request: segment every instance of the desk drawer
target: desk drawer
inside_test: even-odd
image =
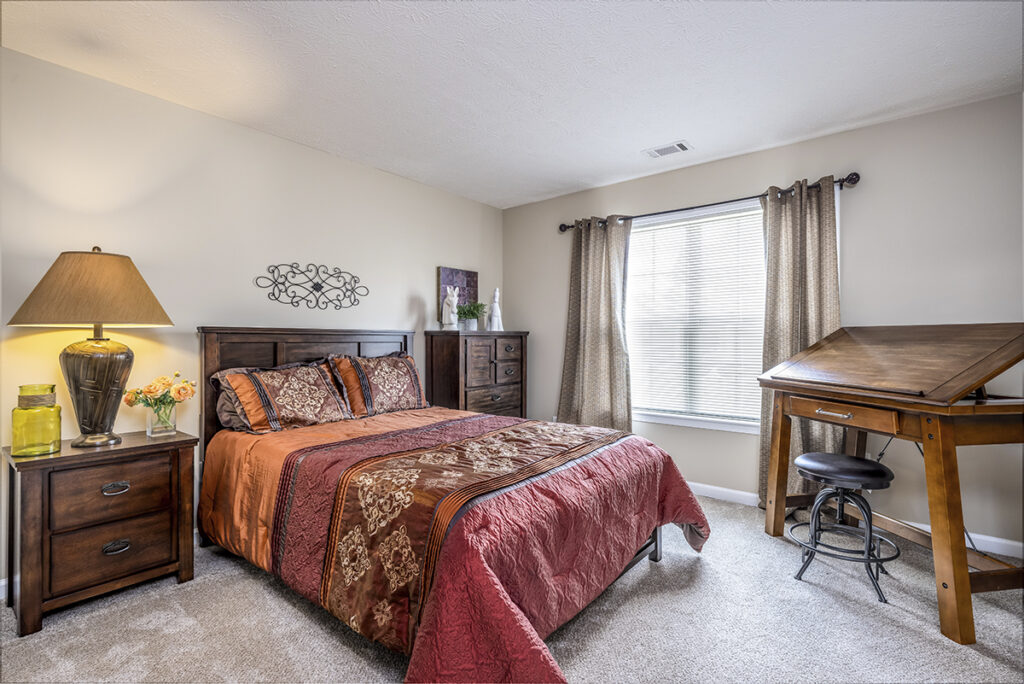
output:
[[[897,411],[888,410],[800,397],[790,397],[790,415],[806,417],[816,420],[887,434],[895,434],[899,432]]]
[[[67,529],[113,520],[168,507],[171,501],[171,454],[165,453],[144,458],[101,465],[55,471],[50,474],[50,526],[55,532]]]

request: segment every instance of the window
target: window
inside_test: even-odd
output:
[[[760,201],[754,199],[634,220],[628,253],[626,322],[634,412],[636,419],[756,432],[760,416],[760,388],[755,378],[761,373],[765,291],[765,272]]]

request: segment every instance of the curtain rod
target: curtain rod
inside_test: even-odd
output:
[[[768,197],[768,191],[760,194],[746,197],[705,204],[644,214],[626,217],[622,218],[633,219],[644,218],[716,206],[741,201]],[[855,186],[860,180],[860,174],[856,172],[851,172],[844,177],[834,180],[834,184],[839,186],[840,191],[845,186]],[[574,224],[559,224],[558,230],[562,233],[572,229]],[[779,198],[783,192],[796,193],[793,185],[780,191]],[[808,189],[815,188],[820,189],[820,183],[808,184]]]

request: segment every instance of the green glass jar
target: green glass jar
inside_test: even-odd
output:
[[[35,456],[58,452],[61,447],[61,408],[55,402],[55,385],[51,384],[20,385],[18,405],[12,412],[13,435],[11,456]]]

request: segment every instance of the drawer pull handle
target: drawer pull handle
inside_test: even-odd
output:
[[[511,344],[507,344],[504,349],[506,352],[510,352],[514,351],[515,347]]]
[[[109,542],[102,547],[102,551],[104,555],[113,556],[128,551],[131,547],[130,539],[121,539]]]
[[[130,489],[130,480],[124,480],[122,481],[111,482],[102,486],[101,491],[104,496],[115,496],[120,495],[126,492]]]
[[[853,417],[853,413],[840,413],[829,411],[821,408],[817,408],[814,414],[833,417],[838,418],[845,420],[849,420]]]
[[[491,400],[496,402],[500,400],[502,395],[498,394],[493,394],[495,395],[491,395]]]
[[[516,372],[514,368],[506,368],[504,372],[506,376],[507,375],[512,375]]]

